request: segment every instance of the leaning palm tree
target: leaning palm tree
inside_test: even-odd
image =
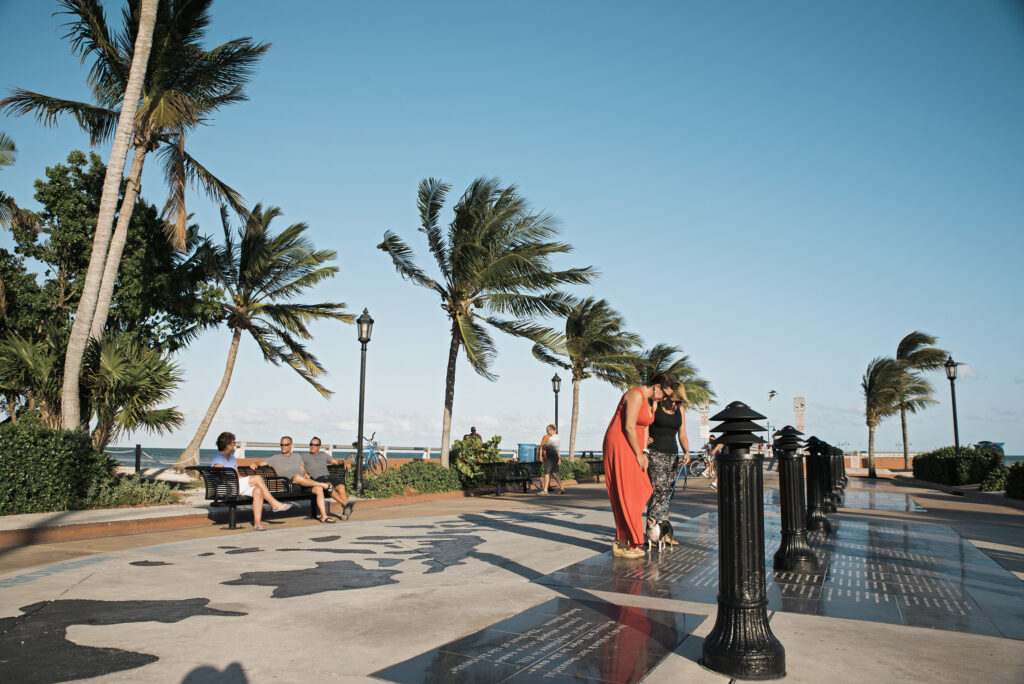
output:
[[[279,207],[256,205],[245,217],[235,236],[230,226],[227,208],[222,206],[221,213],[225,243],[216,250],[217,279],[226,296],[222,303],[223,319],[233,333],[222,381],[194,437],[174,465],[177,470],[198,462],[199,448],[226,393],[243,333],[248,333],[258,345],[266,361],[289,366],[326,398],[332,393],[317,380],[326,372],[318,360],[300,341],[313,338],[306,325],[323,318],[352,323],[353,315],[344,312],[345,304],[332,302],[305,304],[292,302],[303,292],[337,273],[338,267],[327,264],[336,258],[336,252],[329,250],[317,250],[304,235],[308,227],[305,223],[292,224],[276,235],[270,231],[272,221],[281,215]]]
[[[168,231],[176,244],[182,244],[187,230],[184,197],[188,182],[196,182],[215,198],[243,211],[241,197],[193,158],[185,149],[185,132],[205,122],[219,107],[246,99],[241,89],[270,45],[253,43],[250,38],[235,39],[208,51],[199,46],[210,22],[209,9],[212,0],[161,0],[131,0],[123,14],[123,25],[117,34],[110,33],[99,0],[59,0],[71,18],[66,35],[83,60],[94,58],[89,81],[96,104],[68,101],[16,88],[0,107],[15,115],[34,113],[45,125],[53,125],[62,114],[71,114],[95,145],[109,138],[116,125],[115,146],[107,172],[90,265],[68,347],[63,395],[65,428],[77,425],[77,385],[87,338],[101,338],[147,154],[158,149],[163,156],[167,180],[171,190],[165,212],[174,224]],[[110,232],[128,146],[134,153],[113,236]],[[148,55],[149,69],[140,57]],[[141,60],[142,74],[135,73]]]
[[[634,355],[629,364],[629,370],[618,386],[623,389],[645,383],[656,374],[664,373],[683,386],[687,396],[686,407],[691,408],[712,403],[716,396],[708,380],[700,377],[698,369],[692,364],[688,355],[683,354],[679,348],[663,344],[657,344],[651,348]]]
[[[578,423],[580,386],[583,380],[593,376],[617,386],[629,371],[633,352],[642,342],[637,334],[624,330],[626,320],[603,299],[597,300],[590,297],[573,306],[566,317],[564,336],[552,330],[548,331],[549,342],[537,342],[533,348],[533,356],[546,363],[571,372],[573,384],[573,402],[568,456],[573,457]]]
[[[905,469],[909,470],[911,466],[907,419],[907,413],[915,413],[931,403],[936,403],[931,397],[931,387],[923,377],[919,377],[920,372],[942,368],[947,355],[946,351],[933,346],[938,338],[919,331],[914,331],[903,338],[898,345],[896,360],[902,363],[908,376],[905,380],[904,386],[913,389],[924,390],[923,394],[912,391],[900,399],[900,413],[904,453]]]
[[[435,281],[414,263],[412,250],[394,233],[388,230],[378,248],[389,255],[402,278],[437,292],[452,326],[445,387],[441,455],[441,466],[448,467],[456,365],[460,347],[474,371],[488,379],[496,378],[490,371],[497,350],[485,324],[515,336],[539,339],[544,330],[532,322],[533,317],[567,313],[573,299],[555,288],[563,285],[590,283],[598,274],[590,267],[557,271],[551,268],[550,256],[571,251],[571,245],[548,240],[556,234],[556,221],[549,213],[532,211],[514,186],[501,187],[497,179],[478,178],[470,185],[454,207],[454,217],[445,235],[438,226],[439,215],[451,186],[433,178],[422,180],[417,194],[421,227],[442,276]]]
[[[877,357],[870,362],[862,379],[861,387],[865,401],[865,418],[869,433],[868,447],[869,465],[869,478],[877,478],[874,455],[874,435],[877,427],[883,419],[897,413],[899,409],[901,386],[905,380],[904,370],[900,362],[891,358]]]

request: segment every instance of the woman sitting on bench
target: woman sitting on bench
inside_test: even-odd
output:
[[[265,531],[266,527],[261,524],[263,502],[271,504],[273,512],[283,512],[292,508],[293,504],[289,503],[282,503],[272,496],[263,478],[257,475],[246,477],[240,476],[238,480],[239,489],[238,496],[250,496],[253,500],[252,506],[254,531]],[[235,441],[235,434],[228,432],[222,432],[218,437],[216,443],[219,453],[213,457],[211,464],[214,467],[224,467],[234,469],[237,473],[238,465],[234,455]]]

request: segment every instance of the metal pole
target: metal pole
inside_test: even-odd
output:
[[[805,460],[806,464],[807,514],[806,526],[808,530],[828,533],[832,531],[831,524],[825,514],[825,509],[822,471],[824,467],[822,453],[825,444],[813,436],[807,440],[806,446],[808,454]]]
[[[555,407],[554,420],[554,424],[557,429],[559,426],[559,419],[558,415],[559,409],[559,391],[555,389],[554,393]]]
[[[361,345],[360,391],[359,400],[358,425],[358,445],[356,455],[355,489],[358,496],[363,494],[362,468],[364,433],[364,412],[366,357],[367,344],[364,341]]]
[[[955,390],[955,378],[950,378],[951,393],[954,434],[955,446],[955,453],[959,456],[959,440],[958,427],[957,412]]]
[[[141,468],[141,459],[142,449],[141,444],[136,444],[135,449],[135,473],[139,475]]]
[[[778,571],[806,573],[817,573],[819,569],[818,559],[808,545],[808,532],[806,528],[806,511],[804,493],[803,459],[798,453],[801,443],[799,437],[801,433],[790,426],[786,426],[776,434],[773,451],[778,463],[782,537],[780,545],[773,558],[773,568]]]

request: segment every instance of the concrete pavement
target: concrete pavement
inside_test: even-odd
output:
[[[630,675],[645,682],[728,682],[698,665],[702,639],[715,624],[714,602],[543,583],[560,570],[608,555],[613,529],[603,483],[574,485],[565,496],[505,493],[502,497],[443,498],[402,506],[359,506],[351,520],[326,526],[300,517],[269,518],[269,532],[229,531],[204,519],[203,525],[0,549],[0,680],[52,682],[73,680],[170,682],[373,681],[455,643],[524,617],[554,600],[643,608],[655,616],[683,615],[680,642],[653,659],[653,668]],[[1024,643],[1022,639],[772,610],[771,627],[787,650],[787,682],[902,682],[1024,682]],[[971,501],[938,491],[901,487],[891,481],[863,482],[853,477],[848,491],[908,495],[912,510],[845,508],[831,515],[851,528],[868,523],[917,530],[916,524],[949,527],[997,564],[991,570],[1011,577],[998,586],[1012,606],[1024,597],[1024,511]],[[672,519],[678,530],[703,528],[716,508],[716,494],[699,478],[672,502]],[[145,515],[156,527],[184,514],[128,509],[102,520],[70,517],[31,520],[37,531],[47,521],[105,525],[129,515]],[[449,681],[502,681],[497,672],[475,664]],[[622,672],[606,660],[591,680],[614,680]],[[390,681],[434,681],[437,671],[426,669],[420,679],[398,674]],[[654,576],[659,568],[653,560],[641,566]],[[775,487],[774,473],[766,473],[766,488]],[[17,521],[3,520],[8,532]]]

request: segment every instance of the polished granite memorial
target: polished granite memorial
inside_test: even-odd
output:
[[[926,509],[915,502],[911,497],[901,493],[854,490],[846,490],[843,494],[843,501],[839,508],[867,510],[881,510],[924,513]],[[764,492],[764,505],[770,509],[778,509],[781,504],[779,490],[774,489]]]
[[[542,681],[554,684],[600,682],[628,684],[638,682],[682,642],[706,616],[621,606],[601,601],[560,597],[548,601],[478,632],[372,674],[375,678],[405,684],[455,681],[476,684],[526,684]]]
[[[781,541],[780,520],[769,508],[765,520],[765,545],[769,610],[873,621],[1024,639],[1024,584],[949,527],[935,525],[851,520],[831,516],[833,533],[809,533],[809,541],[821,564],[818,574],[771,572],[772,558]],[[534,581],[552,586],[641,595],[684,601],[715,603],[717,594],[718,570],[717,514],[709,513],[676,526],[675,536],[680,545],[639,562],[613,558],[610,553],[595,556]],[[903,494],[890,493],[882,498],[853,500],[866,506],[873,503],[883,510],[910,510]]]

